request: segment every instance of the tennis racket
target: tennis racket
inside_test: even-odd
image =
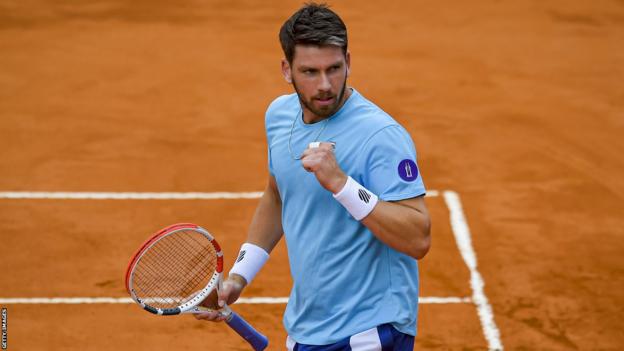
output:
[[[159,231],[142,244],[129,263],[126,273],[126,288],[134,301],[147,311],[159,315],[175,315],[183,313],[200,313],[212,310],[198,305],[212,292],[221,287],[223,267],[223,256],[220,246],[210,233],[201,227],[190,223],[174,224]],[[252,346],[254,350],[264,350],[268,344],[267,338],[258,332],[242,318],[225,305],[219,311],[225,318],[226,323]]]

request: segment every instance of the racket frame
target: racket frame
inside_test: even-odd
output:
[[[219,245],[212,235],[205,229],[197,225],[190,223],[181,223],[172,225],[161,230],[145,241],[135,253],[128,265],[125,278],[126,289],[131,296],[133,300],[147,311],[159,315],[176,315],[182,313],[200,313],[214,310],[206,307],[198,306],[215,288],[220,288],[222,283],[223,265],[223,254]],[[199,291],[187,302],[174,308],[166,308],[162,309],[151,306],[146,302],[137,297],[136,294],[132,288],[133,272],[141,258],[155,243],[167,236],[182,230],[192,230],[200,233],[209,239],[214,248],[217,255],[217,263],[215,272],[204,289]],[[217,311],[225,318],[226,324],[249,343],[255,351],[263,351],[268,345],[268,339],[256,330],[239,315],[232,310],[226,305]]]
[[[223,269],[223,254],[218,243],[208,231],[197,225],[190,223],[178,223],[165,228],[155,234],[144,242],[137,251],[129,263],[126,272],[126,289],[133,300],[148,312],[159,315],[175,315],[183,313],[199,313],[212,310],[198,306],[221,282]],[[133,273],[144,254],[154,245],[161,240],[182,230],[192,230],[205,236],[210,242],[215,250],[217,257],[216,270],[205,287],[199,291],[190,299],[183,304],[172,308],[160,308],[149,305],[149,301],[145,301],[137,296],[132,286],[133,278]],[[225,311],[229,318],[230,311]]]

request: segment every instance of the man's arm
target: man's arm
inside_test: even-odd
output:
[[[278,190],[276,181],[273,176],[269,176],[269,180],[266,188],[250,224],[246,242],[257,245],[270,253],[281,238],[283,234],[283,230],[281,222],[281,199]]]
[[[431,221],[424,200],[424,196],[393,202],[379,201],[371,213],[360,222],[368,227],[377,238],[389,246],[396,250],[418,259],[423,258],[429,250],[431,241],[430,235]]]
[[[394,249],[417,259],[423,258],[429,250],[430,244],[430,218],[422,196],[395,202],[378,201],[372,212],[362,219],[361,223],[368,227],[377,238]],[[308,172],[313,172],[322,186],[333,194],[337,194],[345,186],[348,177],[341,169],[337,163],[333,151],[332,145],[328,143],[321,143],[320,147],[306,149],[302,156],[302,165]]]
[[[281,222],[281,208],[282,204],[274,176],[269,176],[268,184],[261,198],[251,222],[249,228],[246,242],[261,247],[269,254],[281,238],[283,234]],[[234,303],[239,297],[248,282],[241,276],[237,274],[232,274],[226,279],[225,279],[221,288],[218,292],[218,305],[222,307],[224,303],[230,304]],[[213,321],[222,321],[223,317],[217,311],[195,314],[195,318]],[[210,303],[206,301],[206,304],[210,305]]]

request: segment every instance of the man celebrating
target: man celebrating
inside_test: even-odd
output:
[[[271,251],[282,236],[286,238],[292,276],[294,283],[284,317],[284,325],[288,333],[287,346],[289,350],[413,350],[418,304],[418,271],[417,260],[425,256],[430,246],[430,220],[424,201],[425,190],[416,162],[416,152],[409,134],[394,119],[347,84],[350,66],[346,27],[340,17],[326,6],[312,3],[304,6],[283,24],[279,36],[285,57],[282,61],[282,72],[286,81],[293,85],[296,93],[279,97],[268,108],[265,119],[269,157],[269,173],[268,185],[257,208],[238,259],[219,293],[219,305],[233,303],[265,263]],[[198,315],[198,319],[223,320],[217,311]]]

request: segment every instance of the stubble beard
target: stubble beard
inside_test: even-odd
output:
[[[329,117],[336,113],[341,106],[342,101],[346,90],[346,84],[347,78],[346,76],[342,87],[338,95],[336,100],[333,104],[326,107],[322,109],[318,109],[313,106],[313,101],[312,101],[315,97],[311,97],[310,101],[306,101],[298,89],[295,81],[293,78],[292,83],[294,88],[302,105],[314,114],[319,117],[324,119]]]

